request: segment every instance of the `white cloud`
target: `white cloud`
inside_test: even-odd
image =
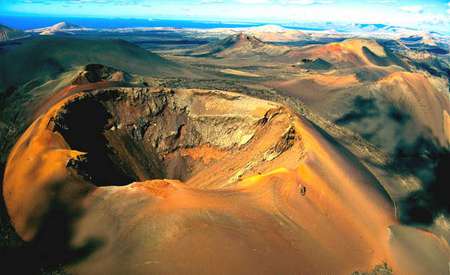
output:
[[[305,6],[310,5],[317,5],[321,4],[326,5],[332,4],[335,2],[332,0],[280,0],[281,5],[282,4],[289,5],[301,5]]]
[[[263,4],[268,3],[271,1],[267,0],[238,0],[239,3],[246,4]]]
[[[413,5],[411,6],[404,6],[400,7],[400,11],[401,10],[405,12],[412,13],[422,13],[424,9],[423,6],[419,5]]]
[[[220,4],[224,3],[224,0],[201,0],[200,3],[203,4]]]
[[[396,0],[372,0],[368,2],[371,2],[369,3],[378,4],[393,4],[397,2]]]
[[[316,3],[316,1],[314,0],[283,0],[285,1],[280,1],[285,4],[300,5],[311,5]]]

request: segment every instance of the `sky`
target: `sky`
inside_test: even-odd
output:
[[[48,16],[109,17],[159,19],[205,20],[229,22],[257,22],[287,24],[318,23],[328,22],[337,23],[375,23],[411,27],[420,29],[450,32],[450,0],[415,0],[411,1],[397,0],[260,0],[0,0],[0,14],[9,16],[20,15]]]

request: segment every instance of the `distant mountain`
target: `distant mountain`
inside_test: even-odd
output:
[[[196,56],[203,56],[226,57],[230,58],[237,57],[251,57],[256,55],[275,56],[281,55],[290,49],[287,47],[274,45],[264,42],[256,37],[245,33],[239,33],[241,34],[232,35],[226,38],[209,44],[201,46],[189,53],[190,54]]]
[[[362,37],[367,37],[383,39],[390,39],[399,40],[406,43],[419,43],[423,45],[430,46],[440,46],[440,44],[448,44],[448,36],[435,32],[430,32],[407,27],[394,26],[390,25],[378,24],[351,24],[346,26],[338,28],[341,33],[348,33],[355,34]]]
[[[255,27],[235,28],[224,28],[202,29],[186,29],[187,32],[195,32],[197,37],[201,36],[218,37],[224,38],[226,36],[238,35],[242,33],[255,37],[265,42],[289,42],[296,41],[309,38],[311,36],[302,31],[294,29],[287,28],[277,25],[263,25]]]
[[[0,41],[4,41],[11,40],[24,37],[27,35],[25,33],[19,30],[16,30],[3,25],[0,25]]]
[[[31,32],[38,33],[42,35],[67,34],[71,34],[73,31],[77,31],[88,30],[85,28],[81,27],[81,26],[66,22],[61,22],[56,24],[49,27],[42,28],[36,29],[31,30]]]

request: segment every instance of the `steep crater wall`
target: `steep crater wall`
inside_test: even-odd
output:
[[[250,141],[266,119],[267,111],[278,108],[276,105],[263,103],[259,110],[238,100],[242,96],[211,91],[207,92],[187,90],[178,92],[161,90],[116,88],[109,90],[102,90],[83,95],[68,103],[59,111],[54,120],[55,125],[54,130],[61,134],[71,149],[88,153],[83,157],[69,164],[74,167],[89,180],[99,186],[114,185],[125,185],[135,181],[159,178],[178,179],[184,181],[190,178],[194,171],[204,168],[206,164],[199,159],[195,159],[179,151],[203,146],[218,151],[236,152]]]

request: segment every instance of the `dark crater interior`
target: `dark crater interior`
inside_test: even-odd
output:
[[[71,161],[68,165],[75,168],[79,173],[97,186],[124,185],[137,181],[168,178],[172,179],[187,180],[194,174],[196,170],[204,168],[204,164],[181,153],[180,149],[192,148],[206,144],[210,146],[226,149],[235,148],[237,142],[236,138],[226,136],[230,131],[234,131],[239,127],[243,128],[238,130],[245,133],[251,133],[254,129],[237,117],[219,115],[202,117],[195,115],[190,115],[191,111],[188,106],[202,104],[196,104],[192,97],[183,97],[177,96],[170,92],[150,92],[145,88],[120,88],[112,90],[101,90],[86,94],[68,103],[59,111],[54,120],[54,130],[61,134],[71,149],[88,153],[80,159]]]

